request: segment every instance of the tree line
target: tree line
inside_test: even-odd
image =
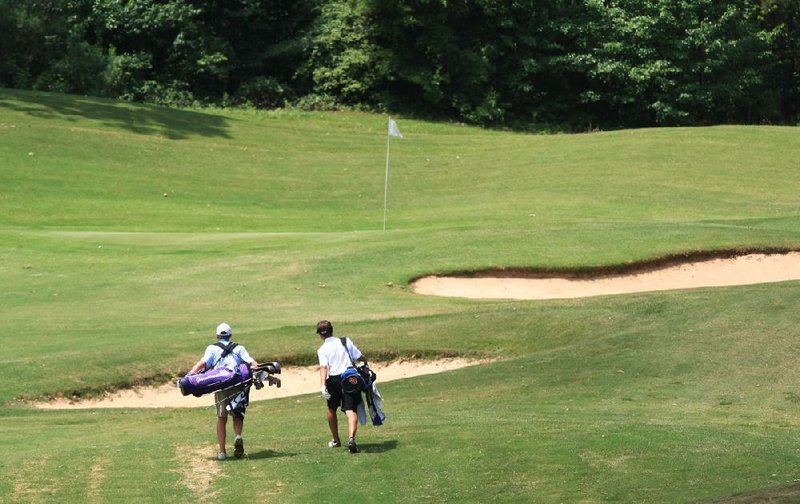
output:
[[[109,97],[167,105],[202,105],[385,110],[503,127],[559,130],[723,123],[797,124],[800,119],[800,0],[326,0],[0,0],[0,86]]]

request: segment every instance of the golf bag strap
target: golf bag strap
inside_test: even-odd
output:
[[[346,344],[346,338],[344,337],[339,338],[349,358],[353,368],[357,368],[354,361]]]
[[[226,346],[220,342],[213,344],[223,350],[223,352],[217,360],[212,367],[213,368],[220,362],[229,354],[233,351],[238,344],[233,342]]]
[[[230,353],[231,353],[238,344],[234,342],[232,342],[228,345],[227,346],[221,343],[222,342],[218,342],[214,344],[223,350],[223,352],[220,358],[220,360],[224,358]]]

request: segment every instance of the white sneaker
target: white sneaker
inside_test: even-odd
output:
[[[226,453],[224,452],[220,452],[218,455],[218,460],[223,461],[226,459]]]
[[[332,440],[328,442],[328,446],[329,448],[333,448],[340,447],[342,443]]]

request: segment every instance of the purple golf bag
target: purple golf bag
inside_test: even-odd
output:
[[[231,387],[247,382],[251,379],[251,372],[248,364],[240,364],[238,368],[238,373],[225,368],[213,369],[205,372],[192,375],[188,375],[178,380],[177,384],[181,391],[182,395],[186,396],[191,394],[197,397]]]

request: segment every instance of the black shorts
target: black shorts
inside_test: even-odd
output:
[[[362,403],[362,397],[360,392],[349,394],[344,394],[341,385],[341,378],[340,374],[335,376],[329,376],[326,380],[326,387],[331,397],[327,401],[328,409],[335,410],[341,406],[342,411],[356,411],[358,405]]]

